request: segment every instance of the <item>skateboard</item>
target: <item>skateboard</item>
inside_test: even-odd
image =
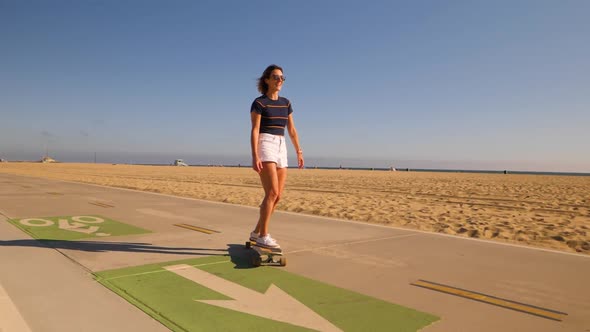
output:
[[[266,248],[256,245],[256,242],[252,241],[246,241],[245,248],[254,250],[257,254],[252,256],[252,265],[256,267],[263,265],[269,265],[286,266],[287,261],[281,249],[274,249]]]

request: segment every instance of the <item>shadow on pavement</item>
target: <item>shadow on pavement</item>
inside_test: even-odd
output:
[[[0,241],[0,246],[44,247],[58,249],[66,249],[93,252],[102,252],[117,251],[126,252],[149,253],[171,254],[190,255],[219,256],[227,256],[228,249],[199,248],[181,247],[171,247],[155,246],[149,243],[115,242],[79,241],[46,240],[23,239],[19,240]]]
[[[231,262],[235,264],[234,269],[246,269],[253,268],[252,262],[252,258],[254,254],[252,249],[246,249],[244,244],[228,244],[228,248],[227,250],[231,258]]]

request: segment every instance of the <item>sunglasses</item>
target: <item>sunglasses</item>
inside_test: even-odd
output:
[[[286,79],[286,77],[282,75],[278,75],[274,74],[269,77],[276,81],[285,81]]]

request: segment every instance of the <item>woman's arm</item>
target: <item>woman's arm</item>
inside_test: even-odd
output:
[[[303,152],[299,143],[299,140],[296,128],[294,123],[293,116],[291,113],[288,118],[287,129],[293,145],[297,153],[298,165],[299,168],[303,168],[304,166]]]
[[[255,112],[251,112],[251,121],[252,125],[251,134],[251,141],[252,163],[252,167],[255,171],[259,173],[262,169],[262,163],[259,157],[258,152],[258,142],[260,123],[261,119],[261,115]]]

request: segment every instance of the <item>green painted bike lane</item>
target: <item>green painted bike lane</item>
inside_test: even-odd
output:
[[[95,215],[84,215],[80,216],[42,217],[31,218],[13,219],[6,220],[32,237],[39,240],[53,240],[70,241],[82,239],[96,238],[137,234],[152,233],[150,231],[101,216]]]
[[[238,257],[216,256],[147,265],[100,272],[95,274],[98,281],[174,331],[307,331],[316,330],[303,322],[293,322],[294,317],[276,316],[273,311],[280,309],[280,304],[272,304],[258,314],[246,313],[244,308],[249,307],[253,311],[262,306],[260,297],[271,288],[278,288],[294,301],[325,320],[338,329],[344,331],[416,331],[436,321],[438,317],[303,277],[272,267],[248,268],[244,258]],[[229,288],[243,289],[244,292],[257,292],[250,301],[230,297]],[[191,280],[174,272],[175,268],[188,272],[192,269],[199,269],[196,274],[202,282]],[[231,304],[232,300],[243,301],[234,310],[218,306],[215,302]],[[222,287],[215,290],[209,288],[212,280],[223,282],[229,287],[227,293]],[[291,312],[295,317],[295,309]]]
[[[438,317],[300,276],[278,268],[268,267],[251,268],[249,257],[232,257],[228,255],[198,258],[104,271],[95,273],[96,280],[174,331],[314,331],[416,331],[435,322]],[[82,239],[149,233],[150,231],[97,215],[49,217],[13,219],[7,221],[39,240],[58,240],[75,242]]]

